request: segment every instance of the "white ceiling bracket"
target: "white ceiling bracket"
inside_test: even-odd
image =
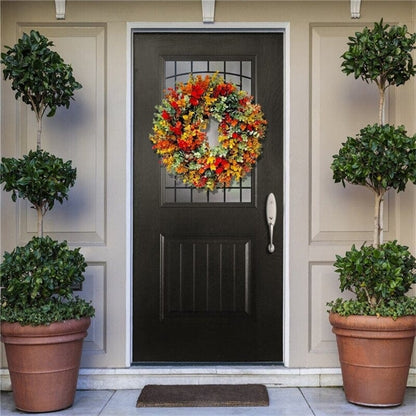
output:
[[[59,20],[64,20],[65,18],[65,12],[66,0],[55,0],[56,15],[56,19]]]
[[[212,23],[214,22],[215,10],[215,0],[201,0],[202,6],[202,13],[203,23]]]
[[[360,17],[361,0],[350,0],[350,4],[351,16],[352,19],[359,19]]]

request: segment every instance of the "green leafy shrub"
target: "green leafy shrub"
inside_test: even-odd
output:
[[[343,256],[336,255],[335,270],[340,275],[340,291],[349,290],[355,294],[359,302],[368,302],[370,307],[374,307],[386,301],[404,296],[409,290],[412,284],[416,283],[416,258],[408,251],[408,247],[400,245],[395,241],[385,243],[377,247],[363,245],[359,250],[353,245],[351,249]]]
[[[58,53],[49,49],[54,43],[33,29],[29,34],[24,34],[13,47],[6,46],[7,52],[1,54],[1,63],[5,66],[3,73],[5,80],[9,79],[13,82],[11,86],[15,93],[16,99],[21,98],[24,103],[28,104],[35,113],[38,119],[42,117],[45,111],[49,108],[48,117],[53,116],[59,106],[69,107],[72,98],[75,90],[81,88],[81,84],[76,81],[72,73],[72,67],[64,62]]]
[[[347,300],[339,298],[334,301],[326,303],[329,308],[328,312],[336,313],[342,316],[358,315],[391,317],[391,318],[396,319],[400,317],[416,315],[416,297],[403,296],[383,302],[379,305],[375,307],[371,307],[366,301],[361,302],[355,299]]]
[[[10,192],[12,200],[16,201],[17,197],[27,199],[36,208],[41,208],[43,213],[53,208],[55,201],[62,203],[64,199],[68,199],[68,189],[74,185],[76,177],[76,169],[72,168],[71,161],[64,162],[63,160],[43,150],[40,149],[35,151],[30,150],[28,154],[19,159],[13,158],[2,158],[2,162],[0,166],[0,184],[4,184],[4,190]]]
[[[0,319],[8,321],[34,325],[47,323],[84,316],[94,316],[94,308],[87,302],[74,296],[73,291],[74,286],[79,286],[84,280],[84,273],[86,266],[85,259],[78,248],[71,250],[68,246],[66,241],[60,242],[54,240],[48,237],[33,237],[24,247],[16,247],[11,253],[5,252],[0,267],[0,286],[2,286]]]
[[[377,247],[363,245],[359,250],[353,245],[350,251],[346,252],[345,256],[336,255],[335,270],[339,275],[341,293],[348,290],[356,295],[356,299],[345,300],[340,298],[327,304],[331,311],[344,316],[355,315],[390,316],[395,317],[410,315],[416,315],[416,297],[407,297],[406,294],[416,281],[416,258],[408,251],[408,247],[400,245],[395,241],[385,243]]]
[[[384,89],[388,85],[402,85],[412,76],[416,74],[416,65],[413,64],[412,52],[416,47],[416,34],[409,33],[406,25],[401,26],[397,25],[392,26],[383,23],[383,18],[379,23],[375,22],[372,30],[366,27],[360,32],[356,32],[354,37],[349,37],[348,50],[343,54],[342,71],[348,75],[353,74],[356,79],[360,78],[367,82],[375,82]]]
[[[408,137],[404,126],[395,127],[387,124],[383,125],[373,124],[361,129],[359,134],[354,138],[349,136],[346,142],[342,144],[338,154],[334,155],[331,167],[333,171],[333,178],[336,183],[341,182],[345,187],[345,182],[365,186],[379,193],[383,193],[392,188],[398,191],[404,191],[408,181],[416,182],[416,135]]]

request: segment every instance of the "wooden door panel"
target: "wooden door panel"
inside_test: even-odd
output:
[[[282,34],[168,33],[135,33],[134,48],[134,219],[133,264],[134,272],[133,295],[133,358],[135,362],[237,362],[282,361],[282,277],[283,141],[283,51]],[[269,124],[263,154],[250,178],[230,189],[204,194],[197,190],[187,188],[165,174],[152,150],[148,136],[151,131],[154,108],[163,97],[162,90],[173,80],[166,80],[167,68],[172,65],[185,69],[175,72],[174,78],[186,80],[186,68],[206,70],[213,68],[241,68],[253,75],[252,79],[227,73],[227,77],[235,78],[242,86],[249,87],[257,102],[261,105]],[[276,195],[278,210],[275,233],[276,253],[267,253],[268,231],[265,215],[266,197],[271,191]]]
[[[228,317],[232,314],[250,314],[252,276],[250,264],[251,252],[250,240],[222,239],[202,239],[198,236],[194,238],[178,238],[170,239],[163,237],[161,242],[163,257],[160,294],[162,307],[161,319],[172,317],[190,318],[194,316],[200,317],[204,315],[209,316],[214,314],[218,316],[223,315]]]

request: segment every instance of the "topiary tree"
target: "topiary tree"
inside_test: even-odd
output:
[[[84,280],[85,260],[79,248],[70,249],[66,241],[60,242],[43,235],[43,218],[47,211],[51,210],[56,202],[62,203],[68,196],[69,189],[75,184],[76,170],[70,161],[66,161],[41,149],[42,119],[46,111],[49,117],[53,116],[59,106],[69,107],[75,90],[81,88],[80,84],[73,78],[71,65],[66,65],[58,53],[48,49],[54,44],[37,31],[31,31],[30,35],[24,34],[13,48],[7,47],[8,51],[1,54],[1,62],[4,66],[3,75],[6,80],[10,79],[16,98],[29,105],[35,113],[38,122],[37,131],[37,148],[21,158],[3,158],[0,167],[0,183],[4,185],[4,190],[10,192],[14,202],[19,198],[27,199],[38,212],[38,236],[32,238],[25,246],[15,248],[11,253],[5,252],[0,267],[0,286],[2,287],[0,303],[0,321],[19,322],[23,325],[44,325],[54,322],[70,319],[94,316],[94,309],[91,304],[73,294],[74,286],[79,286]]]
[[[59,54],[49,48],[54,43],[33,29],[29,35],[25,33],[13,47],[5,46],[7,52],[1,54],[1,62],[4,66],[3,73],[5,81],[9,78],[12,82],[11,87],[15,94],[16,99],[21,98],[24,103],[28,104],[35,113],[38,125],[37,134],[37,149],[41,148],[42,117],[48,109],[47,117],[51,117],[55,114],[57,107],[62,106],[68,108],[76,90],[83,86],[73,78],[71,66],[65,63]]]
[[[331,167],[333,171],[333,178],[336,183],[340,182],[345,186],[346,182],[353,184],[364,186],[373,191],[375,196],[373,245],[377,247],[383,242],[382,207],[384,196],[389,189],[393,189],[399,192],[405,190],[408,180],[416,184],[416,135],[408,137],[404,126],[395,127],[387,124],[383,125],[373,124],[361,129],[359,134],[354,138],[349,136],[342,146],[338,154],[333,156],[333,161]]]
[[[69,188],[74,185],[76,177],[76,169],[72,168],[71,161],[64,162],[63,159],[57,157],[41,149],[35,151],[31,151],[26,155],[19,159],[13,158],[2,158],[2,162],[0,165],[0,173],[1,183],[4,183],[4,190],[12,193],[11,197],[14,202],[19,198],[27,199],[37,211],[37,228],[39,237],[43,237],[43,218],[47,211],[52,209],[56,201],[61,203],[68,198]]]
[[[388,87],[392,85],[399,86],[403,84],[416,74],[416,65],[413,64],[412,52],[415,48],[416,40],[416,33],[413,34],[409,33],[406,25],[400,26],[399,25],[391,26],[383,23],[383,18],[379,23],[375,22],[372,30],[366,27],[360,32],[356,32],[354,37],[349,37],[348,50],[341,56],[344,60],[341,66],[344,73],[348,75],[353,74],[356,79],[360,78],[369,83],[375,82],[379,90],[379,123],[384,125],[385,92]]]
[[[52,117],[60,105],[68,108],[76,90],[82,87],[80,83],[76,81],[72,73],[72,67],[64,62],[60,55],[48,48],[54,44],[37,31],[32,30],[29,35],[25,33],[13,47],[6,46],[7,52],[1,54],[1,62],[4,66],[3,73],[5,80],[11,79],[11,87],[15,94],[16,99],[20,99],[29,106],[36,116],[37,122],[37,151],[30,151],[28,155],[20,159],[12,158],[3,158],[0,167],[0,184],[4,184],[4,190],[12,192],[12,200],[16,201],[17,197],[27,199],[37,211],[37,222],[38,236],[43,236],[43,220],[45,213],[54,206],[55,201],[62,203],[68,196],[69,188],[74,185],[76,177],[76,169],[72,168],[71,161],[65,162],[61,159],[41,149],[42,119],[47,110],[47,117]]]
[[[404,191],[408,181],[416,182],[416,135],[408,137],[403,125],[397,128],[384,123],[385,91],[390,85],[399,86],[405,84],[416,72],[411,53],[416,47],[416,34],[409,33],[406,25],[400,26],[390,26],[381,19],[380,23],[375,23],[373,29],[365,28],[360,32],[356,32],[354,37],[349,37],[348,50],[343,54],[342,71],[348,75],[353,74],[356,79],[360,78],[369,83],[375,82],[379,91],[379,124],[365,127],[356,138],[348,137],[347,141],[343,143],[338,155],[334,155],[332,166],[334,182],[341,182],[345,187],[345,182],[365,186],[375,192],[374,225],[373,245],[377,247],[383,242],[383,199],[386,192],[391,188],[397,191]]]
[[[73,295],[73,288],[82,284],[84,280],[84,273],[87,265],[83,256],[78,248],[71,250],[66,241],[59,242],[48,237],[33,237],[24,247],[16,247],[11,253],[5,252],[3,261],[0,266],[0,282],[3,287],[2,296],[2,308],[0,312],[0,320],[11,322],[19,322],[23,325],[45,325],[54,322],[94,315],[94,308],[90,303]]]
[[[416,135],[409,136],[403,125],[398,127],[384,123],[385,91],[390,86],[399,86],[405,84],[416,72],[411,53],[416,47],[416,34],[409,33],[406,26],[389,26],[381,21],[371,29],[366,28],[349,38],[348,49],[342,56],[342,71],[348,75],[352,74],[368,83],[375,83],[379,91],[379,123],[365,126],[356,137],[348,137],[334,157],[331,166],[334,181],[343,185],[347,183],[364,186],[375,193],[373,246],[363,245],[359,250],[355,246],[343,256],[338,256],[334,264],[336,271],[340,276],[340,291],[349,290],[356,294],[356,299],[346,300],[340,298],[328,304],[333,312],[343,315],[378,315],[395,317],[409,315],[416,315],[416,297],[406,297],[406,293],[416,281],[416,258],[409,252],[408,247],[399,245],[396,241],[383,243],[383,196],[391,189],[400,192],[405,190],[409,181],[416,184]]]

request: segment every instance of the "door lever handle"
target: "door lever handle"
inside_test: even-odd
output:
[[[276,205],[276,201],[275,197],[273,193],[270,193],[267,198],[266,205],[266,217],[269,230],[269,240],[268,249],[269,253],[273,253],[275,251],[275,247],[273,243],[273,233],[274,227],[276,220],[276,211],[277,213]]]

